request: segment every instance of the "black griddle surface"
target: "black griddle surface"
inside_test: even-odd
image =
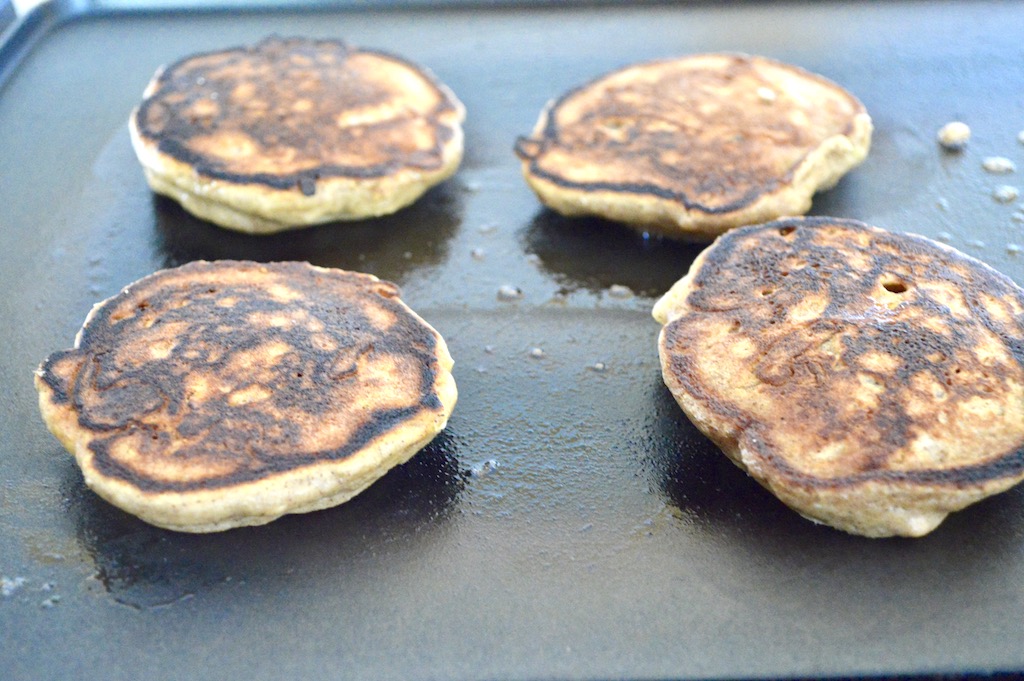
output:
[[[449,679],[676,678],[885,675],[1024,671],[1024,489],[1017,489],[955,514],[925,539],[867,540],[814,525],[786,509],[720,455],[686,420],[661,383],[650,306],[687,268],[700,248],[652,239],[599,220],[567,220],[542,209],[521,178],[512,147],[548,99],[609,70],[637,61],[704,51],[735,50],[767,55],[822,73],[862,98],[877,127],[870,159],[815,202],[814,211],[942,239],[1024,282],[1021,203],[999,204],[990,195],[999,184],[1024,185],[1024,5],[993,3],[827,3],[540,7],[478,6],[430,11],[400,8],[202,13],[56,9],[23,27],[0,69],[0,339],[0,677],[136,679],[444,678]],[[405,299],[448,338],[461,398],[446,432],[415,458],[342,507],[216,535],[190,536],[152,528],[97,499],[39,417],[31,372],[48,353],[68,347],[91,305],[143,275],[198,258],[298,259],[376,274],[402,285]],[[270,34],[339,38],[400,54],[432,69],[467,104],[466,159],[458,175],[397,216],[258,239],[220,231],[148,191],[129,144],[126,120],[155,68],[190,53],[252,43]],[[933,141],[937,128],[954,118],[969,122],[975,135],[963,154],[944,154]],[[1008,156],[1022,170],[994,177],[980,169],[986,156]],[[523,289],[519,302],[499,301],[497,290],[506,283]]]

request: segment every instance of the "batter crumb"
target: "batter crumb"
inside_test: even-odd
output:
[[[968,125],[960,121],[953,121],[946,124],[939,129],[937,137],[939,144],[945,149],[951,151],[961,151],[967,144],[971,135],[971,130]]]

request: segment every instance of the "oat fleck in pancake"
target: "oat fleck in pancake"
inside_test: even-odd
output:
[[[319,268],[303,263],[256,264],[248,261],[196,262],[145,277],[92,309],[73,349],[53,354],[35,375],[42,416],[53,433],[75,457],[89,486],[108,501],[154,525],[181,531],[206,532],[266,523],[284,514],[313,511],[342,503],[370,485],[390,468],[409,459],[444,428],[457,398],[450,356],[441,336],[401,301],[397,287],[369,275]]]
[[[152,190],[178,200],[188,211],[227,228],[253,233],[265,233],[333,221],[374,217],[397,211],[455,172],[462,158],[464,108],[451,91],[425,70],[397,57],[328,40],[268,39],[254,46],[191,56],[158,72],[146,89],[143,100],[129,118],[132,142]]]
[[[631,66],[606,75],[561,97],[546,107],[530,137],[518,140],[517,150],[526,180],[545,204],[564,215],[595,215],[623,222],[644,231],[676,238],[709,239],[734,227],[807,212],[814,192],[833,186],[840,177],[867,157],[873,125],[863,105],[846,90],[819,76],[767,58],[732,54],[706,54]]]
[[[950,513],[1019,483],[1024,476],[1024,292],[1009,279],[969,256],[921,237],[890,233],[855,221],[830,218],[794,218],[729,232],[698,256],[689,273],[656,304],[653,316],[664,325],[659,341],[664,380],[688,417],[739,466],[799,513],[849,532],[868,536],[925,535]]]

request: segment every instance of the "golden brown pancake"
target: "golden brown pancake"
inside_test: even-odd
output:
[[[654,307],[654,317],[663,324],[659,345],[665,382],[688,417],[737,464],[788,505],[806,517],[852,533],[876,537],[894,535],[920,536],[934,529],[948,514],[1024,480],[1024,292],[1009,279],[973,258],[919,236],[891,233],[855,221],[830,218],[794,218],[731,231],[700,254],[689,272]]]
[[[178,200],[188,211],[227,228],[254,233],[266,233],[338,220],[352,220],[394,213],[455,172],[462,156],[464,108],[451,91],[424,69],[386,53],[355,49],[337,41],[275,38],[247,47],[191,56],[157,72],[147,88],[142,102],[129,118],[132,142],[152,190]]]
[[[862,104],[838,85],[801,69],[765,58],[734,54],[706,54],[636,65],[610,73],[557,99],[543,111],[530,138],[520,138],[516,148],[526,180],[546,205],[564,215],[595,215],[626,223],[643,231],[676,238],[709,239],[734,227],[807,212],[814,192],[830,187],[868,155],[872,123]]]
[[[444,428],[457,399],[451,359],[442,337],[399,299],[399,288],[370,275],[325,269],[298,262],[268,264],[222,261],[193,263],[147,276],[92,309],[71,350],[55,353],[41,365],[35,378],[43,417],[52,432],[75,457],[89,486],[108,501],[154,525],[181,531],[206,532],[266,523],[284,514],[307,512],[342,503],[370,485],[390,468],[407,460]]]

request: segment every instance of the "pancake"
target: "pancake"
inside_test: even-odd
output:
[[[830,218],[794,218],[728,232],[698,256],[689,272],[654,307],[654,317],[664,325],[658,343],[665,382],[689,419],[738,465],[789,506],[810,519],[867,537],[920,536],[932,531],[950,513],[1016,485],[1024,476],[1024,292],[1009,279],[973,258],[922,237],[891,233],[855,221]]]
[[[109,502],[156,526],[187,532],[209,532],[269,522],[284,514],[307,512],[340,504],[363,490],[392,467],[407,460],[444,428],[457,398],[450,355],[441,336],[400,300],[398,287],[370,275],[320,268],[298,262],[267,264],[219,261],[193,263],[147,276],[92,309],[72,349],[52,354],[35,373],[41,413],[51,431],[74,455],[88,485]]]
[[[383,52],[356,49],[337,41],[272,38],[248,48],[238,48],[191,56],[157,72],[130,118],[131,141],[152,190],[177,200],[187,211],[226,228],[252,233],[268,233],[326,222],[367,218],[392,213],[416,201],[426,190],[454,174],[462,158],[464,108],[451,91],[423,68]]]
[[[867,156],[873,125],[861,102],[836,84],[796,67],[761,57],[732,54],[703,54],[678,59],[641,64],[615,71],[568,93],[546,106],[531,136],[519,139],[516,148],[526,180],[545,205],[566,216],[593,215],[620,221],[645,232],[690,240],[708,240],[734,227],[807,212],[814,192],[830,187]]]

